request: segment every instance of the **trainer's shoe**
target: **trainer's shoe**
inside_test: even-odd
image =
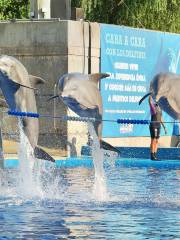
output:
[[[157,155],[156,157],[156,153],[151,153],[151,160],[158,160]]]
[[[157,153],[155,153],[154,152],[155,160],[159,160],[157,156]]]

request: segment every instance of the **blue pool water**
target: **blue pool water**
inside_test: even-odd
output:
[[[0,239],[97,239],[121,239],[125,240],[148,239],[164,239],[162,240],[180,239],[180,189],[179,185],[180,177],[180,170],[171,168],[154,166],[152,165],[142,167],[134,166],[128,167],[124,164],[107,164],[105,168],[108,195],[109,197],[104,201],[97,201],[93,194],[94,170],[90,165],[86,166],[63,166],[49,169],[41,174],[41,191],[28,194],[23,192],[18,182],[18,168],[7,167],[0,171]]]
[[[180,161],[178,160],[168,160],[156,161],[152,161],[148,159],[137,159],[133,158],[133,159],[128,158],[124,159],[119,159],[114,160],[115,162],[115,166],[124,167],[137,167],[141,168],[154,167],[160,169],[180,169]],[[64,160],[56,160],[56,164],[55,162],[56,167],[66,167],[70,168],[83,166],[84,167],[92,168],[93,166],[93,161],[91,157],[87,157],[85,158],[67,158]],[[16,159],[6,159],[6,161],[4,163],[4,167],[7,168],[14,168],[19,166],[19,161]],[[104,166],[106,167],[110,166],[109,161],[104,161]]]

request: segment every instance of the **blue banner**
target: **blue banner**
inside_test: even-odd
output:
[[[110,74],[110,77],[102,80],[101,83],[101,91],[103,102],[103,119],[105,120],[103,126],[103,137],[143,136],[149,136],[149,129],[147,125],[146,126],[134,124],[120,124],[120,125],[113,121],[119,119],[133,119],[150,120],[150,116],[148,100],[145,100],[139,107],[138,102],[149,90],[149,84],[153,77],[155,75],[160,72],[169,72],[180,73],[179,65],[180,45],[180,35],[147,30],[143,30],[112,25],[101,24],[101,72],[105,72]],[[172,124],[166,124],[168,131],[168,135],[172,135]],[[167,114],[163,113],[164,121],[173,121]]]

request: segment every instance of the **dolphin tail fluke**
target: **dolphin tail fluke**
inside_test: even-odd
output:
[[[139,102],[139,106],[150,94],[151,96],[152,92],[150,92],[148,93],[141,98]]]
[[[118,153],[119,156],[121,152],[120,151],[120,150],[108,143],[102,140],[100,142],[101,148],[104,148],[102,149],[112,151]]]
[[[34,154],[36,158],[49,161],[51,162],[55,162],[54,158],[52,157],[46,152],[42,149],[36,146],[34,150]]]

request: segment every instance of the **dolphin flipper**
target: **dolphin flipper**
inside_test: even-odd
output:
[[[55,162],[54,158],[53,158],[46,152],[42,149],[36,146],[34,150],[34,154],[36,158],[49,161],[51,162]]]
[[[101,148],[104,148],[102,149],[112,151],[118,153],[119,156],[121,152],[119,151],[121,150],[119,150],[115,147],[108,143],[102,140],[100,142]]]

